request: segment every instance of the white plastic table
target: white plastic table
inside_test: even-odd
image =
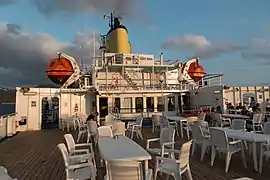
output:
[[[99,140],[98,145],[101,158],[106,161],[144,161],[145,167],[145,172],[147,172],[148,168],[148,160],[152,159],[151,158],[151,155],[143,148],[134,141],[129,138],[125,136],[120,136],[116,139],[109,137],[103,137],[99,138]]]
[[[220,129],[224,130],[229,138],[246,141],[248,141],[252,143],[253,158],[254,164],[254,170],[257,171],[258,171],[258,163],[257,152],[256,143],[270,142],[270,135],[260,134],[249,132],[242,131],[225,128],[215,127],[213,128]]]
[[[250,117],[248,116],[236,114],[221,114],[222,117],[228,118],[241,119],[250,119]]]

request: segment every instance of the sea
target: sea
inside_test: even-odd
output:
[[[0,116],[7,114],[15,113],[15,103],[4,103],[0,104]]]

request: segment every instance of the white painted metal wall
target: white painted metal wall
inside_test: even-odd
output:
[[[204,87],[206,88],[192,90],[190,93],[191,106],[194,107],[208,106],[215,107],[219,106],[223,107],[224,103],[223,98],[223,86],[214,86],[210,87]]]
[[[78,113],[88,113],[91,108],[92,103],[86,102],[91,100],[93,96],[89,95],[85,95],[88,93],[70,93],[66,92],[64,93],[60,93],[60,89],[56,88],[30,88],[30,91],[26,93],[21,92],[19,87],[17,87],[16,98],[16,120],[18,121],[25,117],[28,119],[26,125],[19,125],[18,131],[39,130],[41,129],[42,117],[42,98],[47,97],[51,98],[54,97],[59,97],[59,116],[64,114],[71,115],[75,115],[75,105],[78,104]],[[88,94],[93,94],[92,92]]]

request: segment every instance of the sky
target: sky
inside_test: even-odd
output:
[[[226,84],[240,85],[269,83],[270,51],[270,0],[264,0],[257,1],[251,0],[206,0],[202,1],[196,0],[169,0],[165,1],[149,0],[61,0],[0,0],[0,86],[6,86],[11,87],[15,86],[41,84],[50,82],[45,73],[46,67],[50,59],[55,58],[57,51],[65,52],[75,57],[79,62],[82,58],[86,64],[90,64],[94,46],[98,49],[98,35],[108,33],[108,21],[103,19],[103,15],[108,14],[113,11],[122,17],[122,23],[127,27],[133,51],[137,53],[158,55],[163,51],[165,59],[185,61],[195,56],[200,56],[200,61],[207,73],[225,73],[224,80]]]

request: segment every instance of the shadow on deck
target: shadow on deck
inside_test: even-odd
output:
[[[12,177],[16,177],[20,180],[51,180],[53,179],[58,180],[65,179],[64,165],[62,160],[62,156],[56,146],[59,142],[64,142],[64,137],[62,136],[66,133],[56,129],[49,130],[45,130],[34,132],[22,132],[12,138],[0,143],[0,166],[2,165],[6,167]],[[253,171],[253,161],[250,155],[246,154],[248,167],[246,170],[242,164],[241,157],[236,154],[232,158],[231,165],[228,173],[224,173],[225,159],[221,159],[217,157],[213,167],[210,166],[210,156],[208,153],[202,163],[199,159],[200,150],[199,152],[199,148],[194,157],[191,158],[191,165],[192,175],[194,180],[228,180],[241,177],[249,177],[255,180],[269,180],[270,172],[270,162],[264,162],[263,172],[261,175],[257,172]],[[152,134],[150,128],[144,128],[144,137],[150,138],[157,137],[158,134]],[[104,173],[104,169],[100,167],[98,161],[97,164],[99,171],[99,175],[97,179],[103,179]],[[146,141],[136,140],[141,146],[146,147]],[[153,161],[149,163],[150,168],[154,168]],[[183,141],[179,137],[175,137],[177,142]],[[99,159],[98,153],[96,151],[96,158]],[[166,179],[162,177],[161,179]]]

